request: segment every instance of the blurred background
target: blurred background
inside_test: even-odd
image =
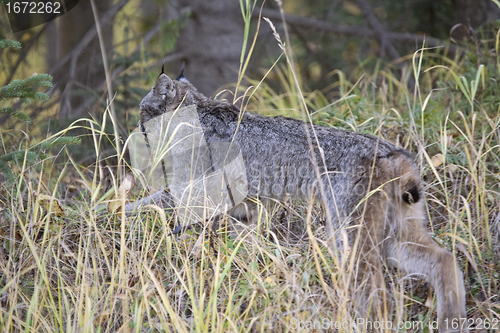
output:
[[[176,78],[184,61],[186,65],[185,76],[203,93],[212,97],[225,88],[234,93],[239,73],[243,74],[240,91],[262,79],[269,70],[265,83],[267,89],[277,95],[295,88],[284,85],[286,59],[282,56],[274,68],[269,71],[282,52],[268,23],[259,20],[260,16],[269,17],[283,40],[287,38],[303,91],[320,93],[325,106],[342,96],[342,80],[355,82],[365,73],[375,74],[368,81],[377,86],[380,82],[379,72],[384,71],[413,89],[415,82],[411,67],[413,53],[424,46],[434,48],[429,51],[436,63],[462,62],[468,56],[477,70],[476,59],[494,48],[494,40],[500,17],[499,7],[491,0],[288,0],[283,3],[283,14],[277,1],[258,2],[228,0],[206,1],[202,0],[100,0],[95,2],[110,73],[112,94],[120,127],[120,134],[126,136],[138,121],[138,103],[150,88],[165,62],[166,73]],[[41,102],[13,104],[13,112],[23,112],[31,118],[30,133],[43,135],[65,128],[76,119],[91,117],[99,121],[106,108],[108,98],[103,59],[90,0],[83,0],[68,13],[46,24],[17,33],[11,32],[5,10],[1,10],[0,39],[8,38],[23,43],[19,50],[1,50],[0,86],[6,86],[14,80],[28,77],[35,73],[47,73],[53,77],[53,86],[45,91],[50,97]],[[0,114],[0,125],[5,129],[24,126],[11,112]],[[245,53],[253,44],[250,60],[244,74],[240,69],[244,35],[247,39]],[[240,2],[251,12],[246,30]],[[80,159],[89,156],[79,148]],[[284,31],[283,18],[287,23],[287,36]],[[253,108],[267,108],[262,104]]]

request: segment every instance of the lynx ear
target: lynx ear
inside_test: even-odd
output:
[[[167,96],[165,97],[171,98],[175,97],[175,93],[174,84],[170,77],[163,73],[161,73],[158,78],[153,88],[154,93],[160,95]]]
[[[185,62],[182,63],[181,71],[180,75],[176,78],[177,81],[186,82],[186,83],[190,83],[188,79],[186,78],[185,78],[184,74]]]

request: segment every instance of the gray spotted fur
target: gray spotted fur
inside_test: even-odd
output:
[[[384,284],[381,259],[410,274],[421,274],[428,279],[436,291],[438,316],[442,332],[453,332],[453,329],[444,327],[447,319],[466,318],[465,293],[462,274],[450,252],[437,245],[430,237],[427,231],[421,182],[416,165],[408,153],[388,142],[373,136],[318,126],[305,125],[300,121],[283,117],[266,117],[243,112],[236,106],[226,102],[209,99],[200,93],[184,78],[178,82],[161,73],[154,86],[141,103],[140,125],[165,112],[175,111],[179,106],[195,105],[208,144],[215,142],[234,142],[239,146],[245,163],[250,197],[268,198],[282,200],[287,198],[316,199],[328,210],[327,228],[333,250],[342,251],[342,237],[345,230],[350,244],[357,235],[361,241],[359,246],[361,271],[359,280],[368,275],[373,281],[373,289],[363,299],[376,300]],[[313,147],[307,142],[306,129],[312,139]],[[237,206],[232,215],[242,215]]]

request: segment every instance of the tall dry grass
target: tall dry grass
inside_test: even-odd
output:
[[[67,154],[64,150],[35,166],[22,163],[12,166],[17,176],[15,184],[1,183],[0,310],[0,330],[4,332],[158,332],[263,332],[330,331],[331,325],[344,324],[337,331],[355,332],[350,323],[357,320],[357,309],[351,298],[356,262],[349,257],[337,258],[324,243],[324,214],[319,206],[306,202],[290,202],[259,205],[259,221],[256,227],[241,226],[247,231],[237,238],[222,232],[215,236],[204,223],[178,236],[169,235],[180,222],[174,213],[152,206],[133,216],[99,210],[100,204],[109,202],[121,180],[119,175],[98,161],[89,167],[82,167],[68,157],[69,163],[59,165],[55,156]],[[377,135],[410,150],[415,156],[424,179],[430,231],[436,241],[453,252],[466,276],[468,318],[499,321],[499,280],[500,220],[499,101],[495,78],[500,74],[497,66],[487,62],[492,55],[471,62],[467,54],[452,59],[433,49],[422,48],[409,57],[402,72],[388,66],[373,73],[360,70],[353,82],[340,70],[330,73],[333,83],[323,91],[309,91],[303,86],[286,35],[281,58],[259,81],[244,76],[255,41],[249,32],[251,1],[241,1],[246,25],[238,90],[246,93],[243,106],[247,111],[271,115],[288,115],[321,124]],[[386,302],[392,310],[379,320],[406,323],[400,332],[431,332],[436,315],[433,293],[421,279],[396,272],[387,268],[386,284],[392,298]],[[105,124],[89,119],[82,119],[54,137],[83,126],[93,134],[95,157],[102,154],[102,141],[120,142],[113,134],[104,132]],[[112,112],[105,110],[104,122],[113,121]],[[498,34],[494,44],[494,58],[498,58]],[[3,131],[1,136],[22,134]],[[146,195],[138,190],[133,197]],[[124,156],[118,147],[117,158]],[[104,182],[111,178],[111,187]]]

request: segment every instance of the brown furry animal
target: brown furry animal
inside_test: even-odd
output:
[[[248,198],[269,198],[281,200],[287,198],[316,199],[325,207],[327,218],[327,228],[332,249],[341,255],[345,248],[344,241],[351,243],[359,236],[360,269],[359,280],[369,275],[372,289],[363,291],[360,301],[371,300],[373,314],[378,299],[385,296],[378,291],[384,290],[383,261],[407,273],[425,276],[434,288],[437,299],[437,310],[441,332],[466,332],[466,328],[454,330],[451,325],[452,320],[466,320],[465,292],[462,274],[452,253],[436,244],[428,234],[421,182],[416,164],[407,152],[382,139],[373,136],[303,123],[297,120],[281,117],[266,117],[243,112],[230,103],[210,99],[201,94],[182,76],[174,81],[162,72],[154,86],[140,104],[140,128],[146,133],[145,124],[168,112],[183,111],[182,107],[195,107],[208,146],[224,141],[237,145],[243,157],[248,188]],[[244,217],[241,204],[230,212],[233,216]]]

